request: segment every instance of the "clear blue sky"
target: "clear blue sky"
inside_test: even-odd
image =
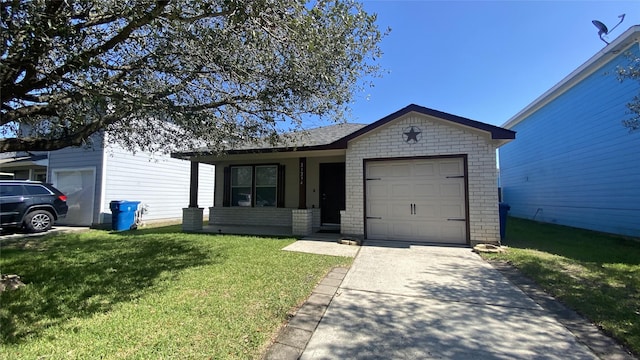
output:
[[[393,1],[363,0],[366,11],[378,13],[378,24],[381,29],[390,27],[392,32],[380,43],[384,54],[380,63],[387,72],[382,79],[375,79],[375,87],[357,96],[357,102],[352,106],[353,116],[348,122],[371,123],[411,103],[500,126],[527,105],[570,73],[605,46],[598,37],[596,27],[590,22],[595,19],[602,21],[610,29],[619,22],[618,15],[626,13],[624,22],[604,38],[611,41],[633,25],[640,24],[640,1]]]

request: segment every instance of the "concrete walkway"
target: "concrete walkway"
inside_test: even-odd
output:
[[[315,331],[308,328],[304,334],[312,338],[290,345],[305,349],[300,359],[552,359],[597,359],[596,354],[555,318],[552,313],[539,305],[468,248],[407,245],[389,242],[367,243],[360,250],[352,266],[339,286]],[[620,357],[601,356],[607,358],[626,358],[623,353]],[[289,331],[293,334],[296,329],[295,323]]]

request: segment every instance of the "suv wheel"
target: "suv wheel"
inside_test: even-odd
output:
[[[25,223],[26,229],[30,232],[44,232],[49,230],[52,226],[54,219],[51,213],[47,211],[43,210],[37,210],[28,214],[25,219]]]

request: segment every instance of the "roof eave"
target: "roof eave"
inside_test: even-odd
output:
[[[223,151],[217,154],[219,157],[223,157],[231,155],[252,154],[264,154],[273,153],[292,152],[315,151],[346,149],[346,143],[343,143],[339,140],[332,143],[328,144],[310,146],[292,147],[263,148],[243,149],[234,149]],[[182,152],[172,153],[170,157],[185,160],[200,156],[206,156],[217,155],[212,152],[199,152],[195,151],[193,152]]]
[[[621,35],[560,81],[504,123],[501,127],[509,129],[516,125],[541,107],[553,100],[572,87],[577,83],[603,66],[623,51],[629,48],[634,44],[640,42],[640,25],[633,25]]]
[[[346,143],[375,129],[411,112],[434,117],[457,124],[478,130],[484,131],[490,134],[492,139],[505,139],[510,140],[515,139],[515,133],[511,130],[506,129],[474,120],[428,108],[413,104],[411,104],[406,107],[395,112],[387,116],[346,136],[338,141]]]

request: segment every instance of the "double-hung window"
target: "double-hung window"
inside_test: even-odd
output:
[[[231,168],[231,200],[232,206],[252,206],[252,172],[253,170],[251,166],[240,166]]]
[[[228,199],[228,206],[253,207],[277,207],[281,196],[279,186],[279,176],[281,176],[278,165],[245,165],[243,166],[231,166],[229,170]]]
[[[278,169],[276,165],[268,165],[264,166],[255,166],[255,191],[256,197],[254,206],[268,206],[275,207],[277,204],[277,179]]]

